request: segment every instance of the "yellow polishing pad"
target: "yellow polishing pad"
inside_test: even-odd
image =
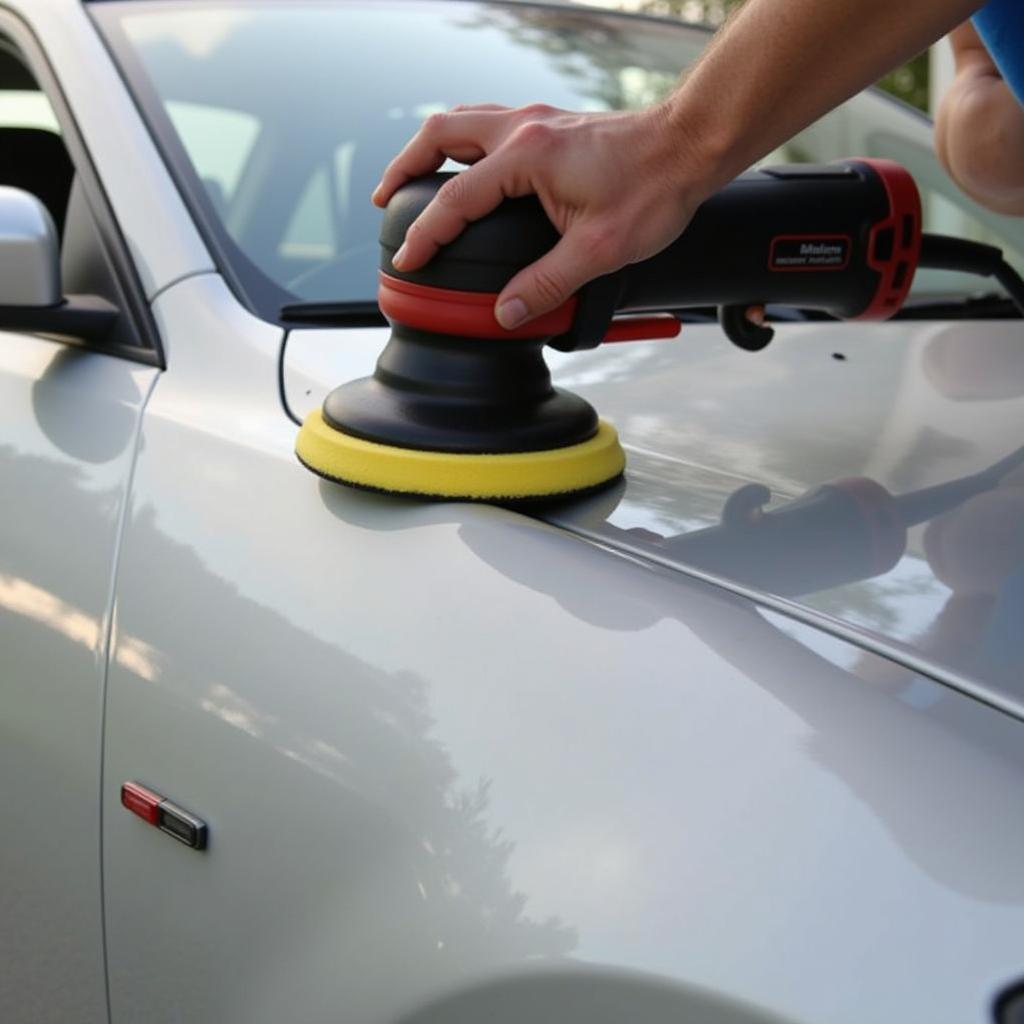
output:
[[[313,472],[329,479],[375,490],[441,498],[479,500],[508,500],[569,494],[595,488],[620,476],[626,461],[614,427],[602,419],[595,436],[579,444],[544,451],[492,454],[461,454],[394,447],[353,437],[326,424],[319,408],[308,415],[296,439],[296,453],[300,461]]]

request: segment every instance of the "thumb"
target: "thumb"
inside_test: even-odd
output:
[[[509,330],[561,306],[587,282],[605,271],[596,261],[577,233],[569,232],[544,256],[518,273],[504,288],[496,301],[495,316],[501,326]]]

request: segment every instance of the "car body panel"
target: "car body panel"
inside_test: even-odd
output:
[[[909,688],[887,685],[885,660],[677,573],[619,555],[508,510],[377,497],[318,480],[292,461],[293,426],[276,413],[274,389],[236,377],[240,366],[270,362],[273,336],[255,345],[222,283],[212,274],[167,289],[155,310],[178,356],[149,402],[122,558],[107,717],[106,777],[107,916],[113,1019],[272,1021],[303,1011],[304,1020],[394,1021],[493,983],[529,989],[551,974],[577,992],[597,972],[720,991],[793,1021],[862,1021],[865,998],[897,1020],[984,1021],[989,996],[1015,969],[1023,915],[1020,724],[920,676]],[[197,855],[118,808],[116,784],[131,777],[160,790],[211,824],[210,850]]]
[[[0,639],[5,658],[0,687],[0,813],[5,839],[0,845],[0,1020],[90,1022],[105,1018],[99,806],[106,641],[111,616],[113,573],[139,418],[156,370],[38,338],[0,331],[0,399],[5,425],[0,451],[3,514],[0,521]]]
[[[861,646],[664,564],[655,539],[626,551],[618,530],[685,529],[704,521],[735,479],[714,466],[710,482],[665,440],[670,377],[684,394],[689,373],[717,379],[722,342],[713,329],[687,329],[698,371],[670,347],[602,351],[568,359],[558,373],[621,421],[636,471],[645,429],[659,432],[652,473],[667,482],[664,518],[643,520],[630,494],[615,511],[581,503],[554,525],[489,506],[420,503],[360,493],[316,479],[295,462],[281,388],[294,408],[373,362],[382,332],[283,332],[246,312],[217,273],[87,17],[74,0],[15,0],[49,51],[138,263],[169,360],[165,373],[15,335],[1,337],[0,383],[22,431],[12,443],[0,624],[27,655],[6,681],[4,770],[6,811],[32,826],[3,856],[34,859],[20,933],[2,932],[33,978],[4,976],[5,1019],[103,1020],[106,979],[113,1023],[311,1021],[430,1023],[520,1019],[658,1024],[687,1019],[747,1024],[774,1014],[792,1022],[911,1020],[983,1024],[995,992],[1019,971],[1024,912],[1021,724]],[[142,822],[119,804],[122,782],[145,784],[209,823],[209,849],[197,853]],[[666,355],[675,368],[666,378],[634,368],[654,420],[639,420],[621,371]],[[735,465],[798,490],[803,470],[755,458]],[[24,1001],[49,982],[48,1006]],[[733,423],[734,453],[750,424]]]
[[[586,397],[620,432],[629,459],[624,487],[589,499],[548,507],[537,513],[550,522],[620,547],[798,602],[825,629],[835,619],[863,642],[907,659],[1024,716],[1019,670],[1024,653],[1007,638],[998,644],[986,633],[999,609],[982,607],[1013,582],[1024,548],[1019,522],[1024,513],[1024,490],[1007,487],[956,507],[911,529],[904,550],[882,571],[859,565],[842,581],[843,532],[794,534],[771,554],[780,569],[811,564],[822,582],[795,592],[787,587],[792,572],[759,571],[756,553],[737,544],[695,564],[688,556],[687,536],[720,523],[729,496],[753,482],[769,488],[771,509],[839,478],[866,477],[897,495],[972,475],[1022,449],[1024,415],[1024,367],[1018,322],[933,323],[925,321],[884,324],[781,324],[777,342],[754,356],[730,345],[717,326],[685,325],[679,339],[618,345],[568,355],[548,353],[556,383]],[[384,330],[290,333],[284,360],[284,393],[290,409],[299,419],[320,403],[333,385],[369,373],[388,333]],[[989,568],[993,560],[1006,562],[1004,574]],[[1024,480],[1019,466],[1007,483]]]
[[[551,522],[586,525],[607,542],[637,544],[658,556],[787,598],[858,631],[868,641],[891,642],[936,673],[1024,717],[1024,691],[1020,682],[1024,653],[1007,621],[1018,616],[1016,593],[1024,558],[1024,435],[1024,364],[1019,323],[1011,321],[872,325],[781,325],[777,343],[753,358],[734,349],[715,330],[685,334],[671,351],[648,343],[632,354],[628,371],[609,354],[560,361],[559,382],[584,394],[621,429],[631,449],[631,468],[621,497],[555,510]],[[895,495],[920,492],[977,474],[1008,458],[1015,464],[998,485],[948,501],[931,500],[931,510],[900,539],[899,530],[881,530],[882,565],[848,564],[850,543],[841,526],[816,534],[808,529],[792,535],[772,551],[739,543],[702,557],[689,546],[696,531],[720,524],[730,497],[751,483],[770,490],[769,511],[836,480],[863,478]]]

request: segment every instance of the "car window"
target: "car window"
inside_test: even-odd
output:
[[[706,33],[578,10],[483,3],[377,0],[372,3],[272,2],[256,3],[128,3],[92,7],[172,162],[182,162],[188,190],[196,192],[231,268],[248,286],[255,305],[275,317],[274,301],[365,300],[375,297],[379,213],[368,200],[385,164],[428,115],[464,101],[487,100],[518,106],[538,99],[577,110],[635,109],[663,97],[675,86],[681,69],[701,51]],[[184,123],[183,109],[230,110],[238,122],[231,132]]]
[[[194,102],[174,101],[167,103],[167,112],[192,160],[196,173],[217,204],[229,204],[235,196],[243,170],[250,158],[260,130],[260,123],[256,116],[244,111]]]
[[[60,131],[56,115],[47,97],[40,90],[22,89],[7,89],[0,92],[0,127],[20,127],[46,130],[58,135]]]
[[[65,294],[99,296],[127,314],[129,306],[139,312],[138,295],[129,301],[124,282],[130,271],[124,268],[119,275],[108,239],[117,231],[113,224],[105,234],[96,219],[95,189],[78,173],[53,103],[30,69],[29,61],[12,38],[0,33],[0,186],[14,187],[35,195],[48,210],[55,225],[60,247],[61,284]],[[105,340],[94,343],[105,350],[137,358],[145,351],[148,362],[154,345],[140,343],[137,316],[118,316]],[[77,154],[82,155],[76,139],[69,140]]]
[[[292,301],[369,301],[376,293],[379,213],[367,200],[385,165],[429,114],[461,102],[491,101],[513,106],[538,100],[575,110],[615,110],[642,107],[665,96],[707,44],[708,33],[679,24],[574,8],[481,2],[276,0],[247,3],[206,0],[124,1],[92,7],[173,166],[182,178],[226,268],[256,311],[274,319],[281,304]],[[855,97],[766,160],[824,162],[850,156],[890,157],[906,164],[921,184],[928,228],[995,242],[1016,261],[1024,251],[1024,222],[988,213],[958,192],[934,158],[928,121],[885,96],[870,93]],[[979,279],[931,271],[918,274],[914,291],[966,294],[979,290]],[[203,124],[183,118],[183,110],[205,110]]]
[[[337,195],[335,191],[336,183],[330,175],[327,165],[316,169],[301,194],[277,250],[282,259],[297,262],[304,260],[322,261],[332,258],[338,252],[335,228]]]
[[[17,50],[12,44],[0,37],[0,185],[12,186],[33,193],[47,207],[59,232],[63,227],[73,174],[72,163],[60,135],[57,118],[50,102],[34,80]]]

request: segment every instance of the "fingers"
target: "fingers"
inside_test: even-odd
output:
[[[407,230],[404,242],[391,261],[397,270],[408,272],[417,269],[431,259],[439,247],[453,241],[467,224],[484,216],[500,204],[505,197],[516,193],[513,164],[506,154],[496,153],[478,164],[452,177],[442,185],[433,199]]]
[[[587,282],[623,265],[592,244],[584,227],[569,230],[549,253],[517,274],[504,288],[496,302],[495,317],[504,328],[510,330],[529,320],[558,308]]]
[[[397,189],[410,179],[435,171],[449,156],[463,163],[473,163],[494,148],[506,129],[506,120],[504,108],[490,109],[476,108],[429,116],[418,132],[386,168],[380,182],[372,194],[373,204],[384,207]]]
[[[984,44],[973,25],[970,21],[966,21],[952,31],[948,36],[953,53],[956,66],[958,71],[969,63],[976,61],[993,65],[992,60]]]

